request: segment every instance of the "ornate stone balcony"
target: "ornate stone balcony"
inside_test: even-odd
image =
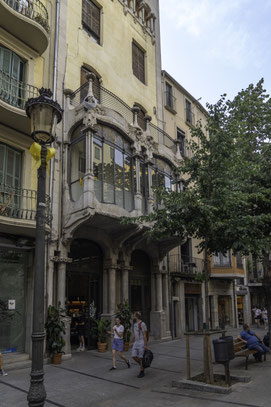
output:
[[[48,13],[46,8],[40,0],[0,0],[0,26],[15,37],[23,42],[40,55],[46,50],[49,40],[49,32]]]

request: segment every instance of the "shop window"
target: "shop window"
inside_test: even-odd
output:
[[[82,0],[82,25],[84,29],[94,41],[100,44],[100,32],[101,28],[100,26],[101,14],[101,10],[93,1],[89,0]]]
[[[10,50],[0,45],[0,89],[1,87],[0,99],[1,99],[10,104],[17,107],[22,108],[24,107],[25,94],[26,88],[26,84],[24,83],[25,67],[25,62],[16,54]]]
[[[145,52],[134,42],[132,42],[132,65],[133,73],[141,82],[145,84]]]
[[[86,84],[88,83],[87,76],[88,73],[93,73],[95,74],[95,78],[93,82],[92,81],[93,94],[97,101],[100,102],[100,75],[98,74],[92,70],[85,67],[81,67],[81,75],[80,86],[81,86],[80,93],[80,102],[82,103],[85,97],[87,96],[88,92],[88,87]]]

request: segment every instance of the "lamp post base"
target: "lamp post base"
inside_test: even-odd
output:
[[[38,371],[34,372],[31,373],[31,381],[27,399],[29,407],[43,407],[46,397],[46,393],[45,388],[43,382],[43,378],[44,374],[43,369],[42,371]]]

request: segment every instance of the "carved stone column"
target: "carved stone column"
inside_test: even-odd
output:
[[[115,313],[116,301],[116,269],[117,267],[112,265],[108,270],[108,279],[109,283],[108,287],[109,299],[109,314],[112,315]]]
[[[161,311],[163,310],[162,291],[162,275],[159,271],[156,275],[156,295],[157,311]]]
[[[140,108],[138,106],[134,105],[132,109],[133,115],[133,126],[139,128],[140,128],[138,124],[138,115],[140,111]]]
[[[169,325],[170,327],[170,323],[169,304],[169,300],[168,281],[168,275],[166,272],[162,274],[162,282],[163,300],[163,308],[166,314],[166,330],[168,331],[170,330]]]
[[[151,275],[151,311],[154,312],[155,312],[157,308],[156,307],[156,275],[157,274],[153,273]]]
[[[131,266],[123,266],[121,273],[121,301],[123,302],[129,298],[129,270],[133,270]]]
[[[109,311],[108,306],[108,284],[109,286],[108,277],[108,270],[106,269],[104,269],[103,274],[103,314],[108,314]]]

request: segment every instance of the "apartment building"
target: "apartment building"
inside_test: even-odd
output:
[[[30,121],[25,112],[25,103],[28,98],[38,96],[38,88],[45,87],[53,87],[53,73],[54,27],[55,11],[54,2],[34,0],[30,1],[12,0],[0,0],[0,302],[1,310],[0,339],[0,350],[5,353],[30,354],[32,315],[33,285],[33,261],[35,244],[37,169],[29,152],[29,148],[32,143],[30,135]],[[50,231],[51,215],[49,189],[49,184],[48,189],[46,216],[46,231],[49,236]]]

